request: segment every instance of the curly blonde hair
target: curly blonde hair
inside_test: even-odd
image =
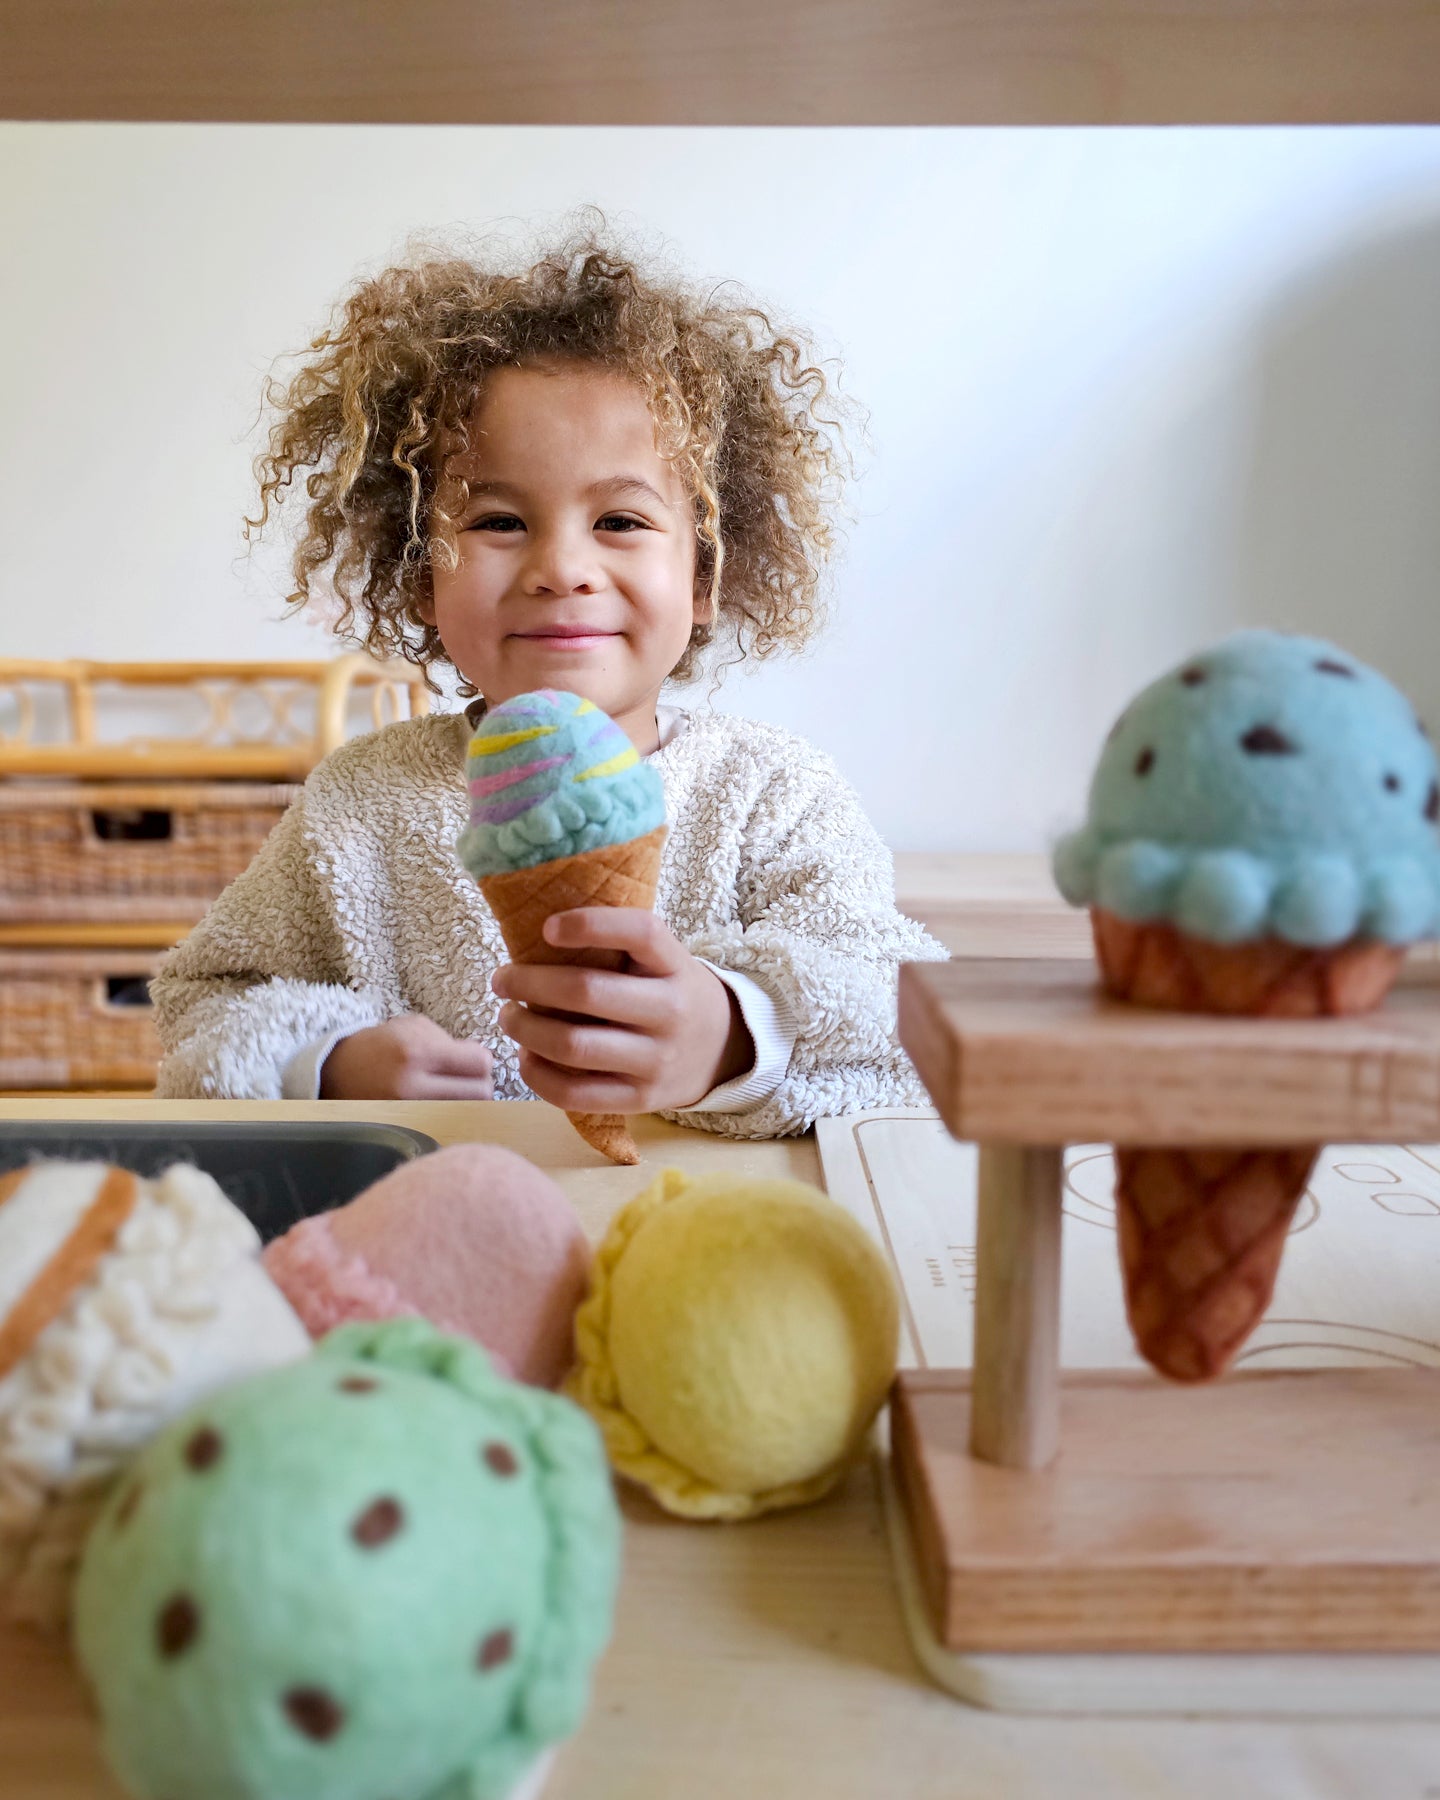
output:
[[[719,303],[720,285],[705,296],[676,275],[651,273],[584,224],[521,272],[508,272],[489,257],[419,254],[359,283],[339,305],[289,384],[267,378],[264,398],[276,412],[266,450],[255,459],[260,514],[245,520],[247,540],[260,531],[301,471],[308,502],[294,552],[291,611],[309,605],[324,574],[340,606],[330,628],[379,657],[399,656],[419,667],[433,692],[432,666],[450,662],[437,631],[420,616],[434,566],[451,571],[458,562],[457,527],[469,499],[467,483],[450,472],[490,369],[554,356],[589,361],[632,378],[643,390],[656,423],[658,451],[673,462],[695,509],[697,580],[711,597],[710,621],[696,628],[672,679],[692,680],[708,644],[727,637],[742,659],[801,649],[822,625],[821,570],[837,546],[836,504],[853,467],[838,414],[859,409],[828,380],[803,329],[778,329],[759,306]]]

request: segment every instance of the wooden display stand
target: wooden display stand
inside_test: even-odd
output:
[[[892,1412],[893,1461],[932,1625],[940,1644],[962,1650],[1440,1650],[1440,1381],[1433,1370],[1374,1369],[1232,1374],[1199,1388],[1123,1373],[1059,1374],[1060,1148],[1082,1142],[1166,1145],[1432,1142],[1440,1138],[1440,969],[1431,961],[1411,964],[1381,1010],[1361,1018],[1265,1021],[1152,1012],[1105,999],[1092,964],[964,961],[905,966],[900,983],[899,1035],[952,1135],[981,1146],[974,1372],[903,1372]]]

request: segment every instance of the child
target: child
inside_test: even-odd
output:
[[[269,390],[279,414],[262,458],[259,529],[298,476],[308,500],[295,554],[298,609],[324,571],[342,606],[334,627],[378,653],[458,670],[467,712],[404,720],[347,743],[324,759],[249,866],[166,961],[151,990],[164,1051],[155,1091],[165,1097],[540,1098],[574,1111],[645,1111],[738,1138],[802,1133],[820,1116],[927,1099],[892,1030],[898,964],[947,953],[894,906],[892,859],[832,759],[777,726],[659,703],[666,679],[691,677],[705,648],[723,637],[756,657],[803,644],[816,629],[818,567],[833,546],[823,490],[839,466],[816,409],[827,380],[765,316],[645,274],[589,236],[512,275],[456,258],[411,261],[359,284],[288,387]],[[551,921],[552,942],[626,950],[626,972],[508,964],[496,921],[453,850],[467,819],[466,742],[485,707],[540,687],[578,692],[609,713],[663,777],[669,825],[654,914],[631,908],[579,908]]]

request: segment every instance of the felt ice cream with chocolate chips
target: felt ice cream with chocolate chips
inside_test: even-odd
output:
[[[580,1409],[561,1397],[502,1378],[473,1341],[444,1335],[420,1318],[339,1327],[302,1363],[243,1382],[207,1399],[148,1446],[119,1482],[90,1538],[76,1588],[74,1645],[101,1712],[105,1746],[119,1777],[139,1800],[502,1800],[530,1779],[538,1758],[577,1726],[586,1707],[593,1666],[610,1635],[621,1532],[599,1433]]]
[[[116,1473],[130,1454],[197,1399],[216,1387],[308,1354],[310,1339],[289,1304],[260,1266],[258,1233],[208,1174],[179,1163],[152,1180],[100,1161],[41,1160],[0,1177],[0,1616],[48,1627],[62,1625],[83,1540]]]
[[[1376,671],[1324,640],[1253,629],[1235,634],[1152,683],[1125,709],[1104,748],[1091,784],[1086,824],[1057,845],[1053,873],[1067,900],[1092,909],[1100,962],[1108,984],[1129,999],[1167,1005],[1180,990],[1191,1008],[1221,1011],[1348,1011],[1381,998],[1407,944],[1434,934],[1440,921],[1440,800],[1435,753],[1406,696]],[[1262,946],[1237,956],[1213,955],[1203,946]],[[1187,958],[1174,955],[1174,937],[1202,947]],[[1295,992],[1319,982],[1314,1004]]]
[[[1275,1017],[1353,1014],[1381,1003],[1410,945],[1440,928],[1440,783],[1435,752],[1408,699],[1381,674],[1327,641],[1263,630],[1241,631],[1165,674],[1126,707],[1104,746],[1090,789],[1087,821],[1054,850],[1054,879],[1070,903],[1090,908],[1101,979],[1117,999],[1170,1010]],[[1117,1149],[1119,1232],[1129,1315],[1139,1348],[1158,1369],[1176,1379],[1206,1380],[1225,1368],[1269,1303],[1287,1231],[1318,1146]]]

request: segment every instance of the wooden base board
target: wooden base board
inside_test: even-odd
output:
[[[1048,1653],[955,1651],[939,1643],[923,1599],[913,1543],[888,1454],[879,1449],[874,1460],[904,1624],[917,1660],[936,1685],[969,1705],[1007,1713],[1239,1718],[1408,1719],[1440,1717],[1440,1654],[1409,1652],[1327,1653]]]
[[[927,1609],[938,1641],[951,1650],[1031,1651],[1250,1650],[1440,1650],[1440,1375],[1431,1369],[1328,1369],[1233,1375],[1203,1387],[1179,1387],[1142,1374],[1073,1374],[1063,1380],[1059,1454],[1049,1468],[1029,1472],[980,1462],[969,1456],[970,1374],[966,1371],[905,1371],[898,1379],[890,1418],[895,1476],[914,1542]]]

